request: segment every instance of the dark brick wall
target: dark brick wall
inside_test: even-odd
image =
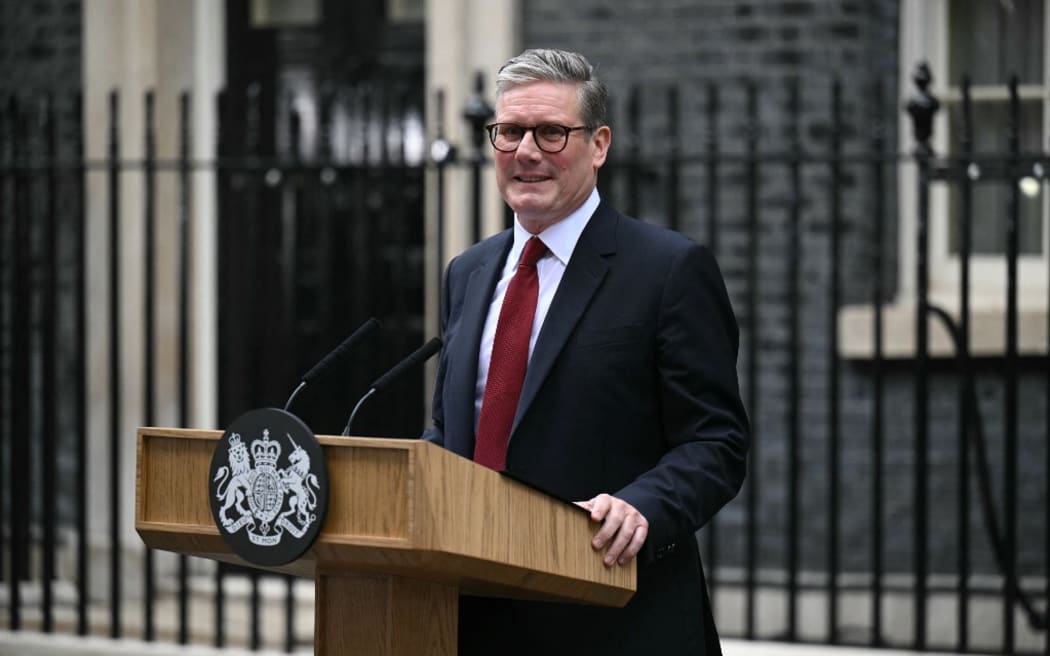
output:
[[[614,161],[610,162],[609,196],[626,208],[628,185],[615,160],[635,147],[648,162],[636,177],[640,192],[639,215],[664,224],[671,216],[665,194],[668,177],[663,155],[674,142],[688,160],[682,168],[679,207],[682,231],[710,243],[707,171],[700,156],[713,136],[725,155],[717,180],[718,253],[742,326],[748,322],[748,243],[745,166],[732,158],[744,151],[751,126],[746,119],[744,79],[758,87],[760,162],[757,335],[743,334],[740,370],[746,373],[746,350],[753,341],[758,348],[756,381],[741,379],[746,395],[755,384],[756,459],[750,475],[760,481],[760,566],[778,567],[786,558],[789,313],[789,221],[795,190],[783,157],[792,129],[787,89],[797,82],[800,97],[799,140],[808,162],[801,169],[800,234],[801,558],[806,568],[820,568],[827,558],[828,438],[829,231],[830,170],[818,157],[829,148],[832,80],[842,84],[843,148],[847,153],[864,154],[877,133],[894,149],[901,116],[897,87],[897,2],[834,0],[783,1],[611,0],[531,0],[523,5],[523,44],[578,49],[597,62],[613,93]],[[41,93],[57,89],[71,93],[81,86],[81,2],[77,0],[0,0],[0,99],[16,94],[24,107],[36,107]],[[846,570],[867,571],[871,555],[872,421],[872,368],[866,363],[842,362],[840,441],[841,559]],[[909,571],[912,563],[914,430],[912,364],[904,361],[889,368],[886,381],[885,545],[889,570]],[[930,383],[930,562],[935,572],[955,568],[958,443],[956,377],[947,366],[938,366]],[[895,173],[891,164],[884,166],[885,188],[875,188],[870,163],[845,164],[841,188],[842,283],[845,302],[863,302],[871,297],[872,234],[877,197],[885,202],[886,254],[896,253]],[[1037,363],[1028,362],[1021,379],[1021,469],[1019,478],[1022,572],[1041,572],[1045,494],[1045,381]],[[979,390],[997,505],[1002,504],[1002,362],[982,362]],[[741,564],[745,492],[719,516],[721,564]],[[981,572],[995,572],[972,481],[971,534],[975,564]],[[707,130],[707,90],[713,83],[720,90],[717,133]],[[642,116],[636,134],[628,121],[627,100],[637,86]],[[680,119],[672,127],[667,116],[667,88],[679,87]],[[58,113],[73,124],[71,96],[56,96]],[[886,289],[893,289],[897,263],[888,257]],[[878,83],[886,94],[879,104],[870,90]],[[63,127],[61,149],[74,143]],[[71,377],[68,362],[59,364],[65,381]],[[70,339],[68,321],[61,326],[61,339]],[[63,285],[75,284],[66,271]]]
[[[832,127],[831,90],[835,79],[841,86],[842,145],[847,154],[868,156],[874,136],[882,135],[890,152],[883,166],[884,187],[875,187],[874,164],[857,159],[844,165],[840,192],[842,255],[840,274],[843,302],[858,303],[872,299],[873,232],[877,197],[884,201],[885,289],[891,294],[896,284],[896,131],[907,128],[897,96],[897,2],[836,0],[725,2],[686,0],[563,1],[532,0],[523,7],[524,46],[578,49],[598,65],[613,94],[613,159],[603,188],[622,209],[631,204],[626,175],[634,175],[640,190],[639,215],[649,221],[668,223],[666,152],[675,141],[687,160],[681,172],[680,212],[682,232],[710,243],[707,176],[702,156],[711,137],[706,116],[708,86],[719,87],[718,148],[730,157],[720,165],[717,186],[718,255],[742,327],[747,325],[747,270],[749,266],[745,166],[731,158],[744,152],[749,131],[743,80],[752,80],[758,90],[760,167],[756,336],[744,333],[739,367],[745,396],[755,384],[756,458],[749,475],[759,480],[760,567],[787,565],[787,485],[791,347],[789,327],[791,215],[796,189],[784,158],[795,128],[789,108],[789,85],[799,85],[797,133],[805,162],[799,175],[800,383],[800,559],[804,569],[823,569],[828,553],[830,262],[831,171],[821,155],[828,152]],[[872,368],[869,363],[840,361],[840,562],[846,571],[870,572],[872,548]],[[884,548],[887,571],[909,572],[913,563],[914,365],[906,360],[889,366],[885,378]],[[957,378],[949,365],[936,365],[930,384],[930,511],[929,562],[931,571],[953,573],[957,563],[958,433]],[[1041,574],[1045,489],[1045,375],[1029,362],[1021,375],[1020,559],[1022,572]],[[1002,362],[982,363],[979,390],[1000,523],[1002,496]],[[742,565],[745,491],[719,517],[719,565]],[[971,474],[970,531],[973,563],[978,572],[998,573],[992,559]],[[617,170],[618,159],[635,147],[650,164],[632,173]],[[668,124],[667,87],[680,88],[678,125]],[[628,119],[628,97],[637,85],[642,114],[636,132]],[[746,352],[751,339],[757,346],[757,380],[748,381]],[[873,95],[876,85],[884,92],[880,103]]]
[[[12,411],[28,413],[32,435],[41,435],[44,421],[42,404],[38,402],[45,376],[53,378],[56,386],[56,415],[57,453],[44,454],[40,439],[29,439],[33,465],[29,480],[40,481],[40,462],[54,458],[59,483],[68,487],[75,481],[75,415],[73,401],[76,387],[74,306],[75,290],[83,284],[72,265],[75,261],[74,224],[80,217],[78,177],[74,168],[80,125],[76,96],[82,86],[82,37],[81,0],[0,0],[0,172],[0,241],[4,266],[0,267],[5,308],[11,309],[10,285],[14,274],[11,260],[13,218],[16,211],[28,220],[30,231],[26,276],[31,288],[30,306],[4,315],[3,335],[9,340],[12,317],[30,322],[36,335],[46,317],[43,298],[47,241],[46,218],[53,206],[57,222],[57,253],[56,358],[54,371],[45,371],[41,341],[35,339],[32,347],[30,389],[32,403]],[[45,155],[48,130],[45,117],[53,116],[56,156],[61,160],[55,176],[48,181],[45,176],[16,177],[2,166],[15,156],[40,163]],[[73,494],[59,494],[59,513],[62,518],[73,516]],[[5,405],[0,425],[10,427],[12,409]],[[10,358],[5,358],[4,367],[10,367]],[[2,381],[11,381],[6,371]]]
[[[81,82],[81,0],[41,0],[30,2],[15,0],[0,0],[0,91],[7,93],[14,91],[48,91],[56,88],[77,89]]]

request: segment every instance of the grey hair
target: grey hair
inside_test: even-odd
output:
[[[507,61],[499,70],[496,80],[496,95],[497,99],[506,91],[520,85],[541,81],[565,82],[577,84],[578,91],[577,96],[581,120],[585,126],[594,128],[604,125],[607,119],[608,93],[606,86],[597,76],[595,69],[582,54],[554,49],[528,49]]]

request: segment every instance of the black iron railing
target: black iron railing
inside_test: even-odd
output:
[[[723,268],[741,327],[740,375],[753,429],[750,474],[740,495],[700,535],[713,600],[724,635],[758,639],[983,652],[1048,653],[1045,616],[1050,541],[1045,536],[1050,458],[1045,417],[1020,412],[1023,399],[1050,399],[1050,351],[1022,350],[1019,340],[1020,179],[1034,176],[1045,194],[1048,154],[1021,144],[1016,83],[1002,152],[974,153],[975,126],[967,83],[961,86],[960,129],[950,153],[935,153],[930,142],[937,104],[927,84],[909,104],[917,148],[904,155],[893,146],[898,117],[882,84],[787,82],[628,88],[613,107],[615,147],[598,183],[603,196],[627,211],[685,233],[711,246]],[[441,274],[423,269],[423,175],[433,173],[439,199],[458,192],[449,180],[466,180],[469,217],[447,217],[439,201],[437,235],[448,221],[463,221],[481,238],[483,170],[492,163],[479,129],[491,111],[479,88],[463,117],[479,137],[459,150],[439,143],[428,163],[407,158],[405,133],[375,149],[365,136],[371,128],[393,130],[407,110],[399,94],[381,90],[358,98],[366,125],[347,129],[366,141],[352,158],[339,156],[333,142],[336,105],[322,100],[316,150],[304,148],[302,119],[293,107],[266,112],[258,89],[219,96],[215,159],[193,160],[189,95],[175,99],[177,143],[173,156],[158,156],[157,96],[143,97],[144,134],[123,130],[117,93],[110,96],[105,159],[85,160],[80,101],[7,99],[0,110],[0,498],[4,516],[0,549],[8,629],[300,649],[311,639],[296,632],[297,581],[179,558],[165,569],[161,555],[144,552],[142,571],[128,571],[128,554],[141,551],[120,519],[131,500],[119,472],[134,465],[122,430],[128,386],[143,390],[138,423],[210,421],[190,414],[194,267],[211,253],[194,252],[196,173],[214,174],[216,188],[222,389],[242,388],[220,404],[218,424],[252,405],[280,404],[301,369],[367,316],[380,315],[394,331],[387,346],[357,360],[327,399],[306,399],[305,409],[326,424],[323,401],[345,411],[354,390],[415,345],[424,332],[422,278]],[[1004,348],[998,355],[974,355],[971,292],[973,196],[976,185],[1005,185]],[[934,221],[956,221],[959,305],[949,313],[931,301],[928,233]],[[905,276],[915,275],[914,352],[890,357],[885,309]],[[914,272],[898,273],[897,171],[912,162],[916,170]],[[422,373],[372,418],[373,432],[405,435],[422,427]],[[870,356],[845,358],[839,320],[846,305],[870,305]],[[87,325],[95,313],[103,313],[106,349],[104,391],[88,388]],[[122,305],[122,252],[141,252],[143,296],[130,306]],[[141,373],[125,368],[127,314],[141,310]],[[950,327],[952,353],[933,352],[927,320],[932,315]],[[105,449],[110,479],[88,489],[87,457]],[[235,583],[245,588],[246,635],[230,631]],[[956,195],[955,216],[938,215],[929,198],[938,185]],[[104,216],[88,218],[88,176],[102,181]],[[119,197],[129,184],[141,185],[142,210],[130,213]],[[287,117],[283,141],[262,133],[270,114]],[[192,626],[192,603],[209,604],[211,626]],[[439,93],[433,134],[443,141],[447,101]],[[106,495],[109,513],[89,517],[88,494]],[[107,536],[102,560],[90,556],[89,531]],[[105,577],[103,600],[89,597],[89,572]],[[106,428],[106,435],[88,435],[88,403]],[[377,419],[398,403],[401,424],[385,428]],[[1001,619],[991,632],[979,620],[992,603]],[[87,288],[88,264],[105,273],[97,289]],[[142,143],[142,160],[120,155],[136,139]],[[105,235],[103,251],[87,250],[91,232]],[[163,220],[175,220],[174,241],[161,238]],[[102,626],[88,620],[101,603],[109,614]],[[1042,485],[1043,506],[1021,491]],[[436,262],[451,255],[438,238]],[[129,624],[129,609],[141,606],[141,619]]]

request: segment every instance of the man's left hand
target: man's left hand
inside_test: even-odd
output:
[[[603,561],[606,566],[611,566],[616,563],[622,566],[630,562],[640,552],[648,533],[648,520],[632,505],[623,500],[608,494],[601,494],[591,499],[575,503],[591,512],[591,520],[602,523],[592,539],[592,547],[598,551],[607,546]]]

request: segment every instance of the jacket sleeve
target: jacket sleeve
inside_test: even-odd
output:
[[[660,300],[657,333],[657,360],[662,428],[667,450],[657,465],[614,494],[636,507],[650,521],[644,556],[659,556],[679,539],[690,536],[706,524],[718,510],[736,495],[745,477],[749,434],[748,420],[740,398],[736,370],[738,330],[724,282],[714,258],[706,248],[693,244],[676,258],[669,270]]]

